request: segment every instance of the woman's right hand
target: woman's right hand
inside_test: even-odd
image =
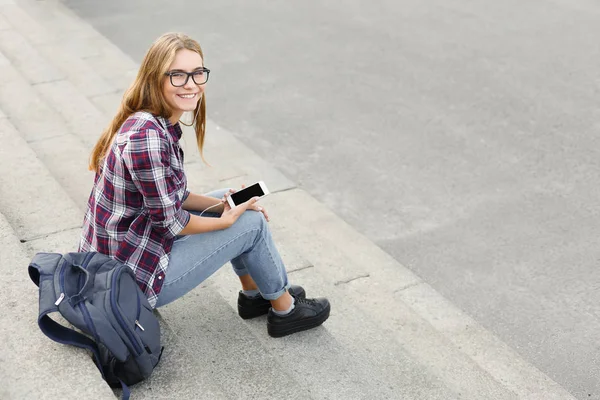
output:
[[[232,226],[237,220],[246,210],[251,209],[254,204],[258,201],[259,197],[254,197],[246,202],[238,205],[232,209],[225,197],[223,202],[224,206],[224,210],[220,217],[225,223],[227,227]],[[226,197],[230,194],[228,193],[224,196]]]

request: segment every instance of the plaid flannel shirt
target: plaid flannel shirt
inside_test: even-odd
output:
[[[174,237],[189,223],[190,214],[181,207],[189,193],[183,166],[183,152],[179,145],[182,132],[180,124],[172,125],[167,118],[153,116],[146,112],[137,112],[128,118],[119,130],[103,164],[101,172],[96,174],[86,213],[79,247],[79,251],[96,251],[107,255],[130,267],[134,271],[137,282],[148,298],[150,303],[154,307],[164,281]]]

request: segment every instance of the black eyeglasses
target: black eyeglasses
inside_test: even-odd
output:
[[[206,68],[201,68],[189,73],[180,70],[166,72],[165,75],[170,77],[170,81],[172,85],[176,87],[180,87],[184,86],[188,83],[190,76],[196,85],[201,85],[207,82],[209,76],[210,70]]]

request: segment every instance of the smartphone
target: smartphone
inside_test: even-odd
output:
[[[263,181],[260,181],[254,184],[229,195],[227,198],[228,203],[232,208],[249,200],[257,196],[261,198],[269,194],[269,191]]]

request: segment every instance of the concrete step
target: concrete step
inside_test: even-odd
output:
[[[79,90],[69,79],[77,80],[79,76],[75,74],[66,74],[67,68],[62,72],[21,35],[13,29],[0,30],[0,72],[9,79],[0,85],[0,105],[40,159],[58,180],[82,211],[85,209],[93,180],[93,172],[86,171],[91,149],[107,123],[108,119]],[[82,66],[92,77],[94,72],[87,66]],[[91,87],[96,93],[100,89]],[[84,172],[74,174],[73,171]],[[61,59],[55,56],[55,60]]]
[[[290,273],[290,281],[304,285],[309,297],[327,296],[332,304],[332,313],[323,326],[310,331],[298,333],[281,339],[272,339],[266,333],[266,316],[245,322],[251,328],[256,340],[276,356],[284,369],[298,372],[297,381],[316,399],[350,398],[355,399],[451,399],[482,398],[478,396],[469,396],[466,390],[456,390],[439,376],[424,361],[407,352],[402,343],[395,342],[390,332],[382,328],[369,314],[357,307],[355,298],[343,295],[334,289],[325,290],[314,282],[327,277],[310,277],[311,269],[307,268]],[[231,309],[235,310],[235,291],[238,284],[226,267],[212,278],[223,297],[227,296]],[[507,397],[491,397],[487,398],[511,398]],[[498,393],[507,394],[505,390]]]
[[[306,386],[316,387],[319,374],[335,380],[327,383],[318,397],[333,398],[335,393],[342,393],[344,398],[368,398],[372,393],[374,398],[391,398],[426,399],[508,399],[517,397],[478,366],[468,357],[456,350],[450,342],[409,308],[397,302],[362,305],[372,302],[352,286],[345,284],[336,285],[336,280],[327,271],[320,268],[325,259],[311,258],[309,264],[312,268],[300,267],[288,261],[289,250],[284,250],[282,256],[290,270],[290,281],[304,286],[309,296],[325,296],[332,302],[332,313],[328,321],[318,330],[295,335],[285,340],[278,350],[283,354],[288,350],[296,352],[298,357],[284,358],[288,367],[302,354],[300,365],[315,373],[306,377]],[[236,282],[220,273],[214,277],[223,294],[235,290]],[[253,325],[257,335],[267,341],[263,319],[262,325]],[[291,244],[276,234],[280,249]],[[386,307],[394,311],[391,316],[381,309]],[[315,358],[319,360],[318,364],[312,363]],[[319,345],[311,346],[313,340]],[[232,299],[231,307],[236,307]],[[392,318],[388,323],[384,318]]]
[[[187,301],[177,301],[157,311],[161,323],[162,343],[165,348],[162,360],[150,379],[132,387],[133,398],[173,398],[216,399],[240,399],[265,398],[263,393],[283,398],[306,398],[292,378],[290,371],[283,369],[266,349],[257,342],[237,314],[208,283],[186,297]],[[71,251],[71,244],[78,239],[81,230],[73,229],[28,242],[24,245],[29,258],[41,251],[64,253]],[[114,394],[121,395],[117,389]]]
[[[64,74],[52,65],[48,65],[36,48],[27,41],[23,36],[13,29],[5,29],[0,31],[0,49],[10,60],[17,70],[21,72],[33,84],[65,79]]]
[[[94,363],[86,352],[80,349],[55,343],[44,335],[37,325],[38,307],[38,289],[28,276],[27,268],[31,259],[25,252],[22,244],[5,216],[0,213],[0,270],[4,283],[3,294],[5,308],[0,315],[0,372],[3,383],[0,387],[0,398],[8,400],[29,399],[115,399],[114,394],[104,382]]]
[[[279,359],[257,341],[243,321],[208,283],[187,296],[188,302],[176,301],[160,309],[160,314],[176,339],[165,344],[171,347],[169,354],[171,358],[166,359],[160,371],[149,380],[136,387],[136,395],[142,398],[155,398],[156,392],[169,394],[167,387],[158,388],[167,380],[177,389],[176,398],[197,398],[205,386],[220,394],[222,398],[233,399],[277,398],[298,399],[305,398],[305,391],[296,383],[294,371],[283,368]],[[185,365],[176,365],[178,358],[193,360]],[[179,375],[175,370],[182,368],[183,372]]]
[[[83,134],[98,125],[97,131],[101,131],[106,124],[106,117],[89,101],[95,97],[110,96],[122,93],[125,87],[114,84],[114,80],[106,80],[98,72],[106,71],[103,64],[97,64],[97,68],[84,60],[87,55],[105,54],[101,48],[110,48],[112,53],[119,54],[117,49],[88,25],[62,13],[69,12],[57,3],[21,1],[0,5],[0,13],[8,23],[0,32],[0,48],[31,84],[40,85],[39,91],[66,121],[68,126],[75,127],[75,134],[81,134],[86,141],[93,144],[100,132],[92,134],[92,140],[88,139],[89,134]],[[136,68],[132,61],[123,57],[112,69],[111,74],[123,76],[122,66],[127,64],[129,69]],[[79,51],[82,47],[88,51]]]
[[[37,140],[48,136],[52,137],[72,133],[90,148],[92,147],[109,121],[73,83],[49,61],[19,34],[13,30],[0,31],[0,48],[6,59],[10,60],[14,66],[4,62],[2,66],[3,70],[11,79],[3,88],[2,104],[9,110],[9,116],[20,122],[27,138],[31,140]],[[42,118],[37,119],[31,109],[25,106],[30,104],[36,107],[41,113]],[[27,124],[34,118],[38,121],[32,126]],[[20,107],[14,104],[15,100],[19,100]],[[43,104],[40,99],[44,100]]]
[[[65,120],[70,132],[79,137],[84,144],[91,149],[97,141],[103,131],[108,125],[110,120],[97,109],[95,105],[68,80],[61,80],[45,83],[41,83],[35,86],[37,90],[45,99]]]
[[[342,329],[338,332],[330,332],[328,328],[299,334],[283,339],[273,339],[267,336],[264,317],[249,321],[241,321],[236,311],[212,286],[213,278],[181,299],[161,309],[160,314],[168,323],[169,329],[177,333],[186,354],[193,355],[192,359],[201,361],[193,371],[201,385],[207,382],[219,382],[227,398],[236,399],[267,398],[303,398],[326,399],[346,398],[361,399],[384,398],[423,399],[448,399],[461,398],[457,393],[453,393],[426,370],[423,366],[415,364],[409,357],[383,341],[374,341],[376,329],[367,326],[361,334],[365,343],[358,342],[352,330]],[[152,377],[148,382],[136,387],[136,396],[156,395],[156,377]],[[185,393],[193,393],[194,383],[182,382],[176,386],[183,385],[182,398],[188,398]],[[361,316],[350,313],[354,329]],[[237,291],[227,292],[228,299],[236,299]],[[228,270],[227,276],[235,283],[236,277]],[[176,347],[181,343],[170,343]]]
[[[0,107],[28,141],[54,137],[63,135],[68,131],[63,120],[47,102],[43,98],[23,77],[14,67],[1,51],[0,53],[0,71],[5,79],[0,81]]]
[[[161,327],[162,343],[165,349],[160,363],[149,380],[131,387],[133,399],[140,399],[171,398],[176,393],[177,398],[211,399],[230,399],[219,384],[219,379],[214,378],[215,374],[231,374],[231,370],[227,370],[222,364],[207,363],[205,356],[190,350],[190,342],[192,348],[196,341],[171,328],[168,321],[157,312]],[[73,243],[78,242],[81,229],[77,228],[60,232],[33,240],[22,245],[22,249],[29,260],[38,252],[51,252],[64,253],[73,251]],[[204,344],[210,345],[205,336],[197,332],[197,338]],[[121,390],[112,390],[106,386],[113,396],[121,397]],[[220,318],[212,311],[204,316],[209,319]],[[63,380],[59,378],[60,386],[65,384]],[[64,320],[57,318],[62,323],[68,325]],[[63,354],[66,359],[71,353]],[[43,355],[49,353],[42,353],[41,359],[46,359]],[[212,297],[219,296],[213,292]],[[85,362],[92,363],[87,358]]]
[[[504,390],[518,398],[537,399],[568,399],[573,398],[568,392],[537,369],[523,360],[517,353],[450,303],[428,285],[302,190],[290,190],[265,199],[264,204],[270,211],[272,230],[281,246],[291,248],[306,260],[302,264],[314,266],[294,273],[294,280],[300,274],[320,292],[340,302],[351,301],[378,326],[389,334],[389,339],[401,344],[407,353],[425,365],[454,391],[468,397],[503,398]]]
[[[6,49],[2,48],[0,55],[0,72],[8,79],[0,84],[0,106],[5,112],[10,121],[17,129],[19,133],[30,145],[35,154],[57,179],[72,199],[76,201],[79,207],[84,211],[93,179],[93,173],[85,172],[92,147],[90,137],[87,145],[83,143],[83,138],[71,133],[74,128],[70,128],[62,116],[51,106],[51,102],[44,98],[39,89],[48,90],[42,85],[35,85],[28,81],[8,59],[17,59],[15,55],[19,53],[18,49],[8,49],[13,53],[8,53],[4,56]],[[50,64],[41,57],[33,58],[43,67],[52,68]],[[58,108],[70,108],[69,104],[62,103]],[[84,173],[72,174],[75,170],[82,170]],[[31,51],[27,51],[27,55],[36,54]],[[0,36],[5,33],[10,31],[0,31]],[[53,85],[58,83],[54,82],[46,85]],[[101,134],[96,131],[97,137]]]
[[[92,145],[115,112],[124,91],[133,80],[138,67],[117,48],[84,22],[77,18],[59,2],[51,1],[40,2],[18,1],[0,7],[0,13],[6,22],[3,29],[6,40],[0,42],[0,48],[10,53],[15,53],[10,58],[19,70],[23,72],[31,83],[45,83],[64,81],[45,88],[44,92],[50,99],[54,95],[51,91],[58,86],[66,86],[57,104],[58,113],[64,116],[76,132],[83,133],[85,144]],[[40,69],[48,70],[49,79],[41,79],[37,76]],[[33,57],[27,57],[20,54],[21,44]],[[15,44],[16,37],[19,45]]]
[[[93,184],[94,173],[87,170],[87,166],[91,149],[82,144],[79,140],[72,135],[67,134],[58,137],[40,140],[28,143],[31,148],[48,169],[53,176],[77,206],[83,219],[84,212],[87,210],[87,203],[90,195],[90,191]]]
[[[235,375],[260,371],[269,371],[264,375],[282,383],[291,378],[273,378],[280,372],[270,371],[273,358],[278,359],[278,368],[288,374],[298,373],[302,379],[301,384],[287,386],[298,389],[295,393],[312,393],[315,398],[336,398],[336,393],[342,393],[351,398],[370,398],[374,394],[379,394],[374,398],[394,398],[398,394],[407,399],[445,399],[460,398],[458,392],[454,392],[422,363],[413,359],[399,344],[390,342],[389,332],[383,331],[363,313],[358,312],[351,301],[345,301],[342,294],[337,295],[330,290],[320,287],[312,281],[327,278],[319,277],[306,278],[298,275],[306,265],[303,259],[283,250],[282,254],[289,263],[292,279],[307,284],[307,288],[317,294],[326,294],[334,303],[334,311],[321,335],[314,331],[297,335],[294,339],[274,340],[267,337],[264,318],[244,323],[236,314],[235,301],[238,288],[236,279],[226,266],[204,286],[217,282],[218,294],[227,297],[227,302],[215,296],[215,289],[198,288],[187,296],[160,310],[164,320],[163,330],[177,332],[182,341],[171,342],[172,336],[166,335],[163,342],[168,351],[162,365],[169,365],[169,369],[163,370],[146,383],[135,387],[135,394],[148,397],[177,385],[185,393],[192,393],[216,379],[213,372],[223,368],[222,375]],[[78,240],[80,229],[71,229],[26,243],[30,257],[39,251],[64,253],[72,250],[72,244]],[[228,364],[210,364],[207,372],[205,363],[193,363],[189,360],[205,360],[208,353],[205,346],[218,349],[218,354],[232,348],[244,356],[243,363],[230,355],[224,358]],[[189,374],[181,375],[175,372],[181,367],[170,363],[176,360],[187,360],[184,369]],[[252,378],[257,391],[270,385]],[[228,398],[245,398],[239,393],[225,392]],[[227,384],[240,390],[249,383]],[[189,380],[190,370],[196,376],[205,376],[196,380]],[[217,387],[209,391],[213,395],[221,390]],[[266,360],[264,354],[270,355]]]
[[[120,91],[126,89],[133,80],[137,71],[137,67],[133,61],[86,23],[78,18],[57,0],[36,1],[22,0],[17,0],[3,7],[2,13],[11,25],[37,47],[54,46],[61,48],[68,61],[73,57],[86,61],[88,65],[94,65],[96,73],[105,82],[110,82],[105,91],[115,90]],[[81,65],[78,61],[74,66]],[[84,93],[89,94],[85,89]]]
[[[81,226],[84,217],[75,207],[72,201],[38,158],[8,119],[2,118],[0,124],[0,168],[3,172],[0,176],[0,207],[21,240],[28,240]]]
[[[429,398],[433,399],[476,398],[454,392],[424,365],[417,361],[398,344],[389,341],[389,332],[383,331],[353,306],[353,301],[345,301],[330,290],[327,294],[334,303],[334,313],[319,334],[316,330],[280,340],[271,339],[266,335],[264,318],[246,322],[240,320],[235,311],[236,279],[226,267],[211,280],[182,299],[162,309],[164,338],[163,342],[167,350],[161,367],[168,365],[167,369],[157,369],[157,374],[148,381],[133,388],[136,396],[151,397],[166,393],[174,387],[180,388],[182,394],[194,393],[205,388],[212,398],[264,398],[257,394],[270,383],[258,382],[256,376],[251,377],[256,390],[251,392],[246,381],[230,382],[225,385],[227,391],[215,384],[223,376],[237,376],[244,373],[265,372],[265,377],[277,382],[286,382],[285,386],[297,390],[293,393],[312,393],[311,398],[337,398],[336,394],[342,393],[351,398],[401,398],[412,399]],[[26,243],[31,256],[40,250],[66,252],[78,234],[79,230],[70,230]],[[286,260],[297,260],[289,263],[295,280],[309,285],[306,289],[326,293],[311,279],[298,275],[311,269],[301,269],[304,265],[300,257],[294,257],[283,251]],[[281,371],[291,374],[298,373],[302,381],[292,384],[289,377],[278,376]],[[277,371],[271,371],[273,359],[277,360]],[[211,282],[216,282],[218,291],[211,287]],[[491,396],[487,398],[512,398],[504,396]],[[227,302],[220,298],[220,293],[228,298]],[[190,381],[190,373],[199,378]],[[206,359],[211,359],[208,370]]]
[[[149,380],[140,383],[132,387],[132,399],[165,399],[177,397],[184,399],[189,399],[224,400],[228,398],[219,383],[211,376],[217,369],[203,357],[199,357],[192,352],[188,351],[188,339],[179,335],[171,329],[158,312],[157,313],[161,326],[162,341],[164,349],[161,361],[155,370]]]

